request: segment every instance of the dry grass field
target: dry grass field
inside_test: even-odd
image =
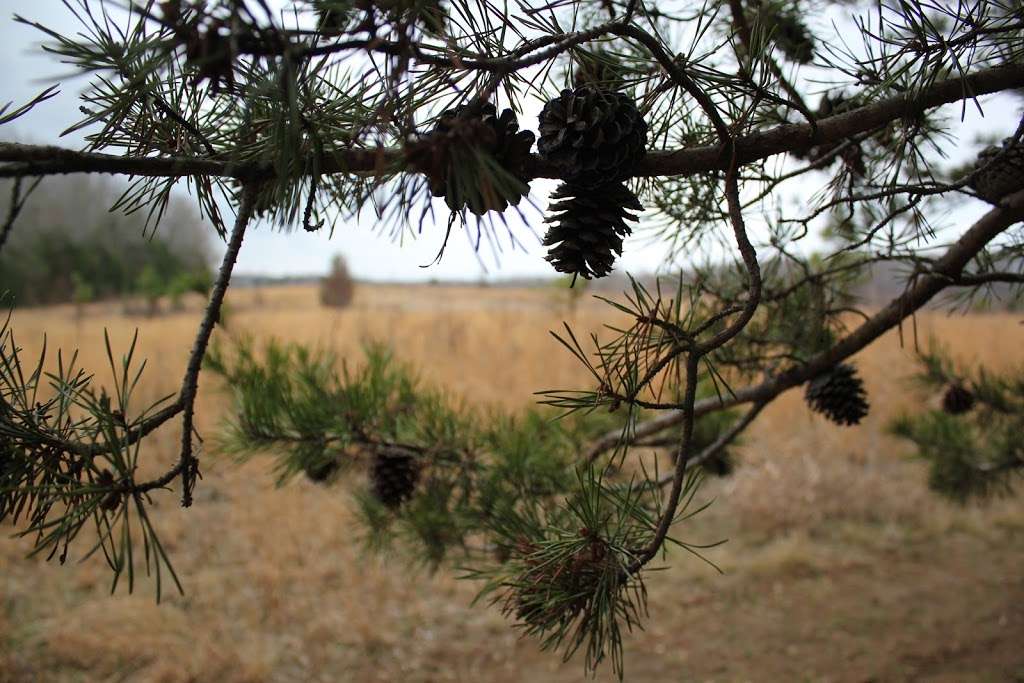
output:
[[[927,492],[924,466],[909,457],[909,446],[884,434],[884,424],[895,411],[922,404],[904,380],[913,367],[912,334],[907,326],[903,346],[893,333],[857,358],[870,394],[872,413],[860,427],[840,429],[807,412],[797,390],[783,396],[754,424],[741,449],[742,464],[731,479],[709,483],[701,493],[716,502],[677,534],[690,542],[729,541],[709,553],[724,575],[682,553],[670,556],[670,570],[649,574],[650,614],[646,630],[629,637],[625,669],[629,681],[1024,681],[1024,498],[1006,499],[981,507],[957,508]],[[98,559],[62,566],[24,557],[30,545],[0,528],[0,681],[576,681],[584,673],[578,659],[565,664],[510,629],[496,609],[469,606],[476,587],[456,580],[453,573],[416,574],[397,559],[364,557],[346,493],[297,480],[275,489],[268,457],[240,465],[217,455],[211,438],[202,457],[203,474],[193,509],[182,510],[173,491],[158,495],[155,516],[188,592],[155,605],[150,585],[110,597],[108,569]],[[355,305],[341,312],[320,308],[314,287],[237,290],[229,295],[229,331],[315,343],[357,358],[361,339],[388,339],[400,357],[417,363],[425,377],[476,403],[515,408],[528,404],[537,389],[577,386],[585,376],[547,333],[569,314],[552,292],[488,288],[368,286],[357,290]],[[177,390],[199,307],[153,319],[125,316],[118,304],[96,304],[77,317],[71,307],[17,311],[12,322],[23,347],[37,349],[46,330],[50,349],[80,347],[82,364],[105,376],[104,326],[119,350],[126,349],[136,326],[148,364],[142,392],[149,398]],[[960,359],[999,368],[1024,363],[1024,329],[1018,316],[992,314],[956,319],[934,312],[917,318],[917,337],[939,336]],[[201,380],[199,430],[214,438],[227,402],[214,377]],[[178,435],[171,427],[158,434],[144,454],[154,472],[174,459]],[[569,318],[582,329],[595,328],[608,309],[587,301]]]

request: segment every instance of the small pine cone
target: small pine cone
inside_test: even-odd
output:
[[[996,204],[1002,198],[1024,188],[1024,139],[1012,145],[1013,137],[1004,139],[1001,145],[990,146],[980,153],[975,164],[976,169],[992,164],[976,176],[970,184],[980,197],[991,203]],[[994,158],[1002,153],[999,159]]]
[[[841,364],[809,382],[806,389],[805,399],[811,409],[826,416],[832,422],[842,425],[857,425],[868,412],[869,408],[862,380],[857,376],[855,366],[848,364]]]
[[[377,453],[374,458],[371,470],[371,487],[374,495],[381,503],[390,508],[397,508],[413,496],[419,477],[419,464],[413,456],[407,453],[395,452]]]
[[[623,89],[626,84],[627,69],[618,57],[604,50],[598,50],[591,53],[582,51],[574,56],[575,69],[573,75],[573,88],[590,87],[598,90],[611,91],[617,91]]]
[[[336,33],[344,30],[349,19],[347,8],[324,3],[318,10],[320,30],[329,33]]]
[[[713,457],[704,460],[701,464],[703,471],[707,474],[718,477],[729,477],[735,472],[735,459],[731,452],[723,450]]]
[[[800,159],[815,162],[834,153],[843,146],[837,155],[828,164],[832,164],[838,158],[853,176],[860,178],[866,174],[867,168],[864,159],[865,155],[862,143],[848,140],[838,141],[794,150],[791,154]],[[817,120],[844,113],[856,108],[857,103],[840,92],[833,96],[826,93],[822,97],[815,113]]]
[[[218,94],[223,86],[229,91],[233,90],[235,85],[234,75],[237,44],[251,40],[252,36],[245,32],[229,35],[230,23],[225,19],[214,19],[201,26],[196,20],[184,26],[180,25],[175,29],[179,40],[185,44],[186,65],[194,69],[193,83],[198,84],[209,79],[211,91]]]
[[[635,165],[645,156],[648,126],[633,101],[626,94],[589,87],[579,87],[572,90],[563,90],[559,96],[546,104],[540,115],[538,150],[540,156],[560,169],[565,179],[578,186],[593,187],[630,178]]]
[[[949,386],[944,394],[942,401],[942,408],[947,414],[954,415],[960,415],[969,411],[973,408],[975,401],[975,397],[973,393],[960,384],[956,383]]]
[[[575,274],[587,279],[603,277],[611,271],[616,255],[621,255],[623,238],[631,233],[631,227],[624,221],[638,218],[629,209],[639,211],[643,208],[634,194],[624,184],[619,183],[588,189],[564,182],[552,195],[553,202],[549,207],[550,214],[544,221],[551,224],[543,241],[544,246],[551,247],[546,258],[558,272]]]
[[[303,470],[308,479],[314,482],[320,483],[327,482],[339,468],[338,462],[334,459],[329,459],[321,461],[308,463]]]
[[[109,512],[113,512],[120,506],[122,499],[122,494],[117,491],[111,491],[104,496],[99,505],[102,510]],[[115,484],[115,479],[113,474],[108,469],[104,469],[97,478],[97,485],[106,488],[113,488]]]
[[[511,204],[516,205],[529,191],[528,178],[523,171],[535,138],[531,131],[520,131],[515,112],[506,108],[499,116],[494,105],[488,103],[480,106],[464,105],[443,112],[430,133],[406,145],[406,154],[411,167],[426,175],[432,195],[444,198],[452,212],[467,208],[476,215],[482,215],[488,211],[503,211]],[[505,171],[506,178],[491,178],[492,174],[480,174],[477,156],[480,151],[488,155]],[[459,179],[456,174],[460,171],[473,176]],[[499,180],[497,184],[480,181]],[[477,184],[467,189],[467,183]]]
[[[763,19],[772,31],[772,36],[775,42],[784,55],[790,60],[800,64],[809,64],[813,59],[814,55],[815,43],[813,35],[802,20],[799,12],[787,7],[785,2],[775,4],[762,4],[763,10]]]

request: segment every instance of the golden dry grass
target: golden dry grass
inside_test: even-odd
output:
[[[1005,681],[1024,675],[1024,504],[1011,498],[978,508],[954,508],[926,491],[924,466],[908,458],[908,446],[883,434],[890,414],[921,402],[902,380],[912,369],[912,353],[892,333],[857,358],[874,406],[864,425],[843,430],[807,413],[797,390],[780,397],[752,427],[741,450],[743,463],[733,478],[705,488],[716,503],[678,533],[689,541],[731,540],[709,553],[724,575],[681,553],[670,557],[671,570],[650,575],[651,613],[646,632],[631,636],[627,645],[627,680],[660,681],[920,680]],[[98,560],[63,567],[23,557],[30,544],[6,536],[0,539],[0,680],[86,681],[570,681],[582,678],[580,661],[565,663],[517,637],[494,609],[469,605],[475,590],[446,571],[433,576],[414,573],[395,558],[365,558],[360,549],[347,495],[299,480],[275,489],[267,457],[240,466],[207,452],[195,507],[182,511],[172,493],[158,495],[155,516],[188,591],[155,606],[149,585],[110,597],[108,569]],[[363,339],[385,339],[430,380],[475,403],[516,408],[529,403],[536,389],[581,386],[586,376],[548,334],[568,313],[550,292],[488,288],[373,286],[358,289],[354,306],[341,312],[318,307],[315,287],[238,290],[229,295],[229,330],[323,345],[354,358]],[[49,347],[81,348],[81,362],[105,378],[104,326],[118,349],[125,349],[136,327],[148,363],[143,393],[148,399],[176,390],[199,311],[196,302],[186,311],[150,320],[125,316],[117,305],[95,305],[78,320],[71,307],[18,311],[13,321],[20,343],[32,353],[47,332]],[[917,319],[919,339],[935,333],[962,359],[999,368],[1024,363],[1020,320],[1007,314],[952,318],[929,313]],[[198,426],[203,435],[214,436],[226,402],[214,379],[202,378]],[[173,460],[178,436],[171,427],[157,434],[144,453],[153,473]],[[570,318],[583,329],[596,328],[607,308],[588,301]]]

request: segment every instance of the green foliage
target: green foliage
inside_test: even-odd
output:
[[[646,614],[647,595],[642,576],[633,566],[639,552],[653,540],[661,511],[659,490],[648,482],[610,483],[593,468],[581,468],[576,470],[574,491],[559,506],[546,510],[516,510],[506,518],[503,537],[515,545],[502,550],[509,559],[492,571],[470,571],[467,576],[487,581],[481,595],[489,595],[526,633],[540,639],[542,649],[562,648],[565,660],[582,648],[587,669],[592,671],[608,657],[617,676],[623,678],[622,634],[639,627]],[[688,516],[684,512],[699,486],[700,474],[690,474],[684,493],[685,504],[679,509],[676,522]],[[694,546],[678,544],[694,553]]]
[[[717,442],[729,429],[738,417],[738,410],[723,410],[705,414],[694,421],[691,452],[695,455],[700,454]],[[736,467],[736,458],[733,448],[741,443],[741,439],[735,439],[700,464],[706,474],[714,476],[730,476]],[[710,397],[714,395],[714,389],[711,382],[706,382],[698,388],[698,397]],[[675,440],[671,440],[671,447],[677,447]]]
[[[982,368],[970,374],[958,369],[949,356],[933,343],[931,349],[921,355],[921,372],[914,378],[921,388],[947,389],[955,386],[967,391],[975,398],[971,406],[958,415],[937,409],[914,415],[908,414],[897,416],[889,425],[891,433],[915,442],[919,456],[930,464],[929,486],[937,492],[959,503],[1012,493],[1014,479],[1024,474],[1024,375],[1024,367],[1000,377]]]
[[[172,304],[175,308],[179,307],[183,296],[192,293],[207,297],[213,285],[212,274],[208,271],[198,271],[196,272],[180,272],[161,288],[161,294],[165,294],[171,298]]]
[[[153,266],[147,265],[141,270],[136,279],[134,290],[140,294],[153,306],[165,290],[165,285],[162,279]]]
[[[339,373],[333,354],[270,341],[260,354],[244,339],[231,350],[212,349],[206,367],[224,377],[236,412],[221,439],[224,450],[243,458],[260,451],[271,453],[278,459],[279,484],[330,459],[340,464],[343,472],[368,468],[377,457],[397,452],[414,455],[421,471],[411,499],[396,507],[376,498],[368,486],[353,483],[369,548],[405,548],[414,561],[434,569],[454,554],[466,568],[466,575],[486,581],[483,592],[502,604],[505,613],[547,647],[561,648],[567,658],[584,645],[589,669],[609,656],[621,674],[621,633],[637,625],[645,607],[645,592],[633,561],[654,535],[662,504],[661,488],[647,481],[610,481],[606,470],[577,466],[583,446],[621,417],[573,415],[560,420],[533,410],[514,415],[475,410],[419,383],[411,369],[380,344],[366,346],[364,362],[356,369],[342,363]],[[700,478],[696,471],[687,478],[684,498],[691,501]]]
[[[135,340],[120,362],[115,362],[108,338],[106,348],[113,380],[111,396],[105,387],[97,387],[93,377],[77,366],[77,353],[68,358],[58,350],[55,369],[48,370],[46,348],[34,365],[26,365],[7,321],[0,325],[0,522],[22,523],[17,535],[35,538],[32,554],[58,558],[62,565],[70,556],[72,545],[79,546],[83,529],[94,528],[93,545],[87,540],[82,559],[101,551],[113,573],[112,592],[124,574],[131,593],[140,561],[147,575],[154,575],[158,600],[166,572],[181,591],[181,586],[149,517],[148,491],[164,484],[159,482],[135,482],[142,444],[128,435],[166,402],[166,398],[138,411],[134,395],[142,370],[134,360]]]
[[[95,288],[90,283],[77,272],[71,274],[73,288],[72,291],[72,301],[77,304],[84,304],[92,301],[96,299]]]

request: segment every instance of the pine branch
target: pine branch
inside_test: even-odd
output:
[[[737,439],[756,418],[767,404],[767,402],[755,402],[742,417],[736,419],[728,429],[721,433],[715,441],[703,449],[697,454],[690,457],[686,464],[686,469],[698,467],[719,455],[727,447]],[[673,482],[675,474],[667,474],[658,479],[657,484],[662,487]]]
[[[812,146],[839,143],[850,137],[873,130],[890,122],[943,105],[1024,86],[1024,66],[1009,65],[984,69],[965,76],[938,82],[918,92],[901,94],[846,112],[817,120],[816,124],[784,124],[766,131],[737,137],[734,142],[736,161],[741,167],[775,155]],[[108,173],[150,177],[179,177],[199,175],[252,180],[266,180],[278,177],[272,165],[258,162],[235,162],[196,157],[154,157],[138,158],[75,151],[60,147],[0,142],[0,177],[35,176],[74,173]],[[731,158],[727,144],[664,151],[650,151],[634,172],[640,178],[695,174],[728,169]],[[367,175],[390,173],[405,166],[403,151],[393,148],[340,150],[326,153],[318,165],[324,175],[343,173]],[[523,170],[527,178],[560,178],[554,166],[532,154]]]
[[[1001,283],[1024,283],[1024,273],[1006,272],[987,272],[985,273],[962,274],[952,281],[951,284],[963,287],[974,287],[986,284]]]
[[[861,350],[925,305],[941,291],[959,278],[964,267],[993,240],[1013,224],[1024,221],[1024,191],[1006,197],[1000,206],[986,213],[935,261],[930,274],[919,277],[916,283],[828,350],[809,360],[806,364],[795,367],[760,384],[740,389],[727,398],[704,399],[695,403],[693,409],[695,418],[710,412],[753,402],[770,401],[783,392],[806,382]],[[646,438],[681,424],[684,419],[684,412],[676,409],[638,425],[630,434],[633,439]],[[622,432],[610,431],[592,444],[587,456],[592,457],[616,447],[621,442]]]
[[[911,380],[921,388],[943,390],[941,409],[897,416],[888,425],[889,432],[915,442],[917,455],[930,464],[929,486],[938,493],[962,505],[972,499],[983,501],[995,495],[1011,493],[1015,475],[1024,474],[1024,446],[1019,438],[1024,424],[1024,375],[1020,370],[995,375],[982,368],[970,373],[959,367],[933,341],[928,351],[920,355],[921,372]]]

